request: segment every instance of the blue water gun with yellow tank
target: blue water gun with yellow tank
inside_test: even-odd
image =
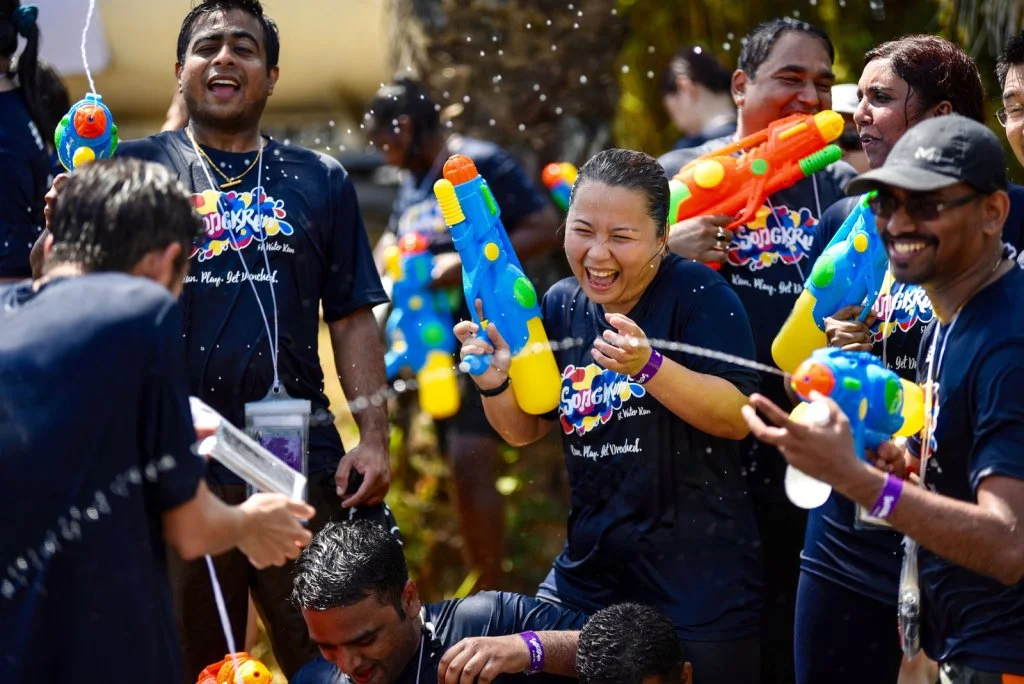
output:
[[[385,360],[387,378],[391,382],[405,367],[416,373],[420,407],[435,419],[449,418],[458,411],[460,404],[455,362],[452,351],[457,343],[453,333],[453,319],[447,295],[444,291],[430,289],[433,258],[425,236],[410,232],[385,252],[385,264],[394,283],[392,297],[394,305],[386,323],[385,333],[390,345]]]
[[[910,436],[920,431],[924,421],[924,393],[918,385],[902,379],[894,372],[886,368],[880,359],[868,352],[854,352],[831,348],[817,349],[796,368],[791,377],[791,388],[805,402],[812,402],[811,392],[815,391],[834,400],[850,421],[856,454],[864,460],[866,448],[877,449],[882,442],[891,440],[895,436]],[[801,404],[793,411],[793,419],[798,421],[808,404]]]
[[[815,263],[791,312],[772,344],[772,357],[781,370],[791,372],[815,350],[828,346],[824,320],[846,306],[864,304],[860,317],[862,321],[867,317],[883,285],[888,266],[888,258],[885,246],[875,227],[875,217],[869,205],[875,191],[861,197],[854,210],[848,217]]]
[[[543,325],[536,290],[522,268],[500,219],[500,210],[486,182],[480,176],[472,160],[462,155],[452,155],[443,167],[444,178],[435,183],[434,191],[462,263],[463,289],[472,318],[480,327],[480,335],[486,340],[486,325],[495,325],[509,345],[511,356],[510,377],[518,404],[527,414],[540,415],[557,408],[560,399],[561,377]],[[482,375],[491,363],[490,355],[467,355],[462,363],[471,375]],[[478,299],[482,301],[483,311],[490,320],[479,320],[475,305]]]

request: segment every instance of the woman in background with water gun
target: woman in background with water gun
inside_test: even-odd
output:
[[[897,629],[897,599],[902,557],[901,536],[882,524],[864,517],[853,503],[834,492],[824,505],[810,512],[802,556],[795,629],[796,684],[873,682],[896,683],[902,657]],[[871,168],[880,168],[894,145],[910,127],[926,119],[956,113],[984,122],[984,89],[976,65],[959,46],[936,36],[912,35],[882,44],[867,52],[858,87],[860,99],[854,118]],[[896,283],[889,277],[865,322],[858,320],[862,306],[844,307],[825,320],[828,345],[854,351],[873,351],[886,365],[907,380],[916,381],[915,363],[922,332],[933,316],[930,301],[919,286]],[[861,198],[843,199],[827,210],[818,224],[810,257],[811,268]],[[1003,239],[1019,245],[1020,224],[1024,218],[1024,187],[1010,190],[1012,204]],[[916,211],[931,211],[923,204]]]
[[[44,123],[43,107],[37,82],[39,32],[36,22],[38,11],[34,5],[21,5],[19,0],[0,0],[0,282],[31,277],[29,253],[43,227],[44,197],[50,185],[50,163],[46,140],[52,137],[53,128],[47,130]],[[26,39],[25,47],[18,58],[15,72],[14,61],[19,36]]]
[[[545,416],[524,413],[509,382],[509,346],[492,324],[481,335],[476,324],[465,320],[455,327],[463,355],[494,354],[490,367],[475,377],[488,419],[508,443],[519,446],[539,440],[555,425],[561,427],[572,501],[567,544],[537,594],[542,598],[590,613],[614,603],[630,600],[656,606],[672,619],[702,683],[755,684],[759,680],[761,562],[757,529],[739,460],[739,441],[748,433],[738,409],[758,384],[757,372],[717,359],[682,353],[665,339],[750,359],[754,353],[752,329],[739,299],[723,278],[704,265],[670,254],[666,248],[669,186],[661,166],[646,154],[623,150],[602,151],[579,169],[567,216],[564,249],[574,276],[551,287],[540,305],[549,340],[574,340],[554,352],[562,377],[559,407]],[[497,312],[480,311],[480,320]]]

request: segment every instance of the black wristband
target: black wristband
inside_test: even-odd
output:
[[[511,379],[510,376],[506,376],[505,380],[498,386],[491,389],[484,389],[477,387],[479,394],[484,397],[493,397],[499,395],[508,389],[511,383]]]

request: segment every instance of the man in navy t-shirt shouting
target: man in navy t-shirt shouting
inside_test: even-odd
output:
[[[179,684],[182,676],[165,555],[167,544],[187,559],[235,548],[256,567],[284,564],[311,536],[298,522],[313,515],[311,507],[275,494],[258,494],[237,507],[228,507],[210,493],[202,480],[206,462],[189,452],[195,437],[189,406],[177,296],[187,269],[186,254],[202,226],[188,195],[165,168],[132,160],[99,161],[76,172],[58,203],[42,278],[0,288],[0,479],[8,489],[0,501],[0,517],[7,522],[0,540],[0,678],[5,682],[70,682],[91,678],[85,673],[123,662],[140,681]]]
[[[791,465],[833,487],[920,544],[921,643],[928,656],[940,663],[943,683],[972,684],[1005,681],[1001,675],[1024,675],[1024,490],[1024,298],[1024,274],[1007,255],[1000,236],[1009,210],[1005,160],[997,137],[982,124],[956,114],[920,122],[899,140],[882,167],[858,177],[848,188],[852,194],[878,189],[873,206],[895,280],[922,285],[931,300],[937,320],[925,333],[918,359],[918,378],[927,393],[925,427],[919,438],[908,440],[909,456],[885,442],[876,455],[896,472],[882,472],[854,453],[849,421],[829,399],[827,423],[811,426],[792,423],[783,409],[755,394],[750,402],[780,428],[767,426],[749,406],[743,412],[757,437],[778,447]],[[921,487],[898,476],[906,459],[921,461]]]
[[[387,300],[375,269],[352,181],[337,160],[297,146],[280,143],[261,134],[261,116],[278,79],[279,34],[257,0],[204,0],[185,16],[178,38],[176,74],[188,113],[188,127],[119,145],[118,155],[155,161],[170,168],[189,190],[206,229],[188,254],[191,266],[182,299],[189,390],[238,426],[244,426],[246,403],[261,401],[275,391],[312,402],[308,441],[308,500],[317,510],[311,530],[342,514],[342,508],[381,503],[389,487],[389,464],[383,350],[371,308]],[[297,611],[286,603],[290,587],[289,569],[253,572],[239,553],[227,553],[215,560],[237,642],[244,638],[250,591],[267,627],[276,657],[287,676],[316,655]],[[172,571],[183,635],[187,674],[192,676],[227,652],[204,563],[173,564]],[[337,370],[360,432],[360,444],[345,455],[323,388],[323,374],[317,349],[321,307],[330,332]],[[206,476],[211,489],[227,502],[244,501],[247,486],[214,462]]]

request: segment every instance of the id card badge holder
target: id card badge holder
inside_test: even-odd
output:
[[[859,531],[893,531],[892,526],[884,519],[871,516],[865,508],[859,504],[856,504],[856,508],[854,522],[854,528]]]
[[[245,403],[245,430],[250,437],[274,455],[289,467],[304,476],[308,477],[308,440],[311,405],[309,400],[295,399],[288,396],[282,387],[275,392],[273,388],[263,400]]]

